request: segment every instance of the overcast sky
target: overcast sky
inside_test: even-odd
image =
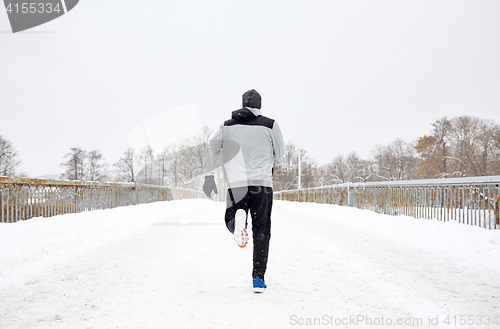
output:
[[[189,130],[195,125],[203,124],[215,129],[241,105],[241,94],[252,87],[262,93],[262,114],[278,120],[285,138],[308,151],[309,156],[324,164],[337,155],[355,151],[366,158],[377,144],[388,144],[398,137],[410,142],[430,131],[432,122],[444,116],[472,115],[500,122],[500,1],[354,1],[312,0],[260,1],[160,0],[142,1],[120,0],[82,0],[73,10],[58,19],[24,32],[12,34],[5,9],[0,9],[0,134],[11,141],[18,150],[24,169],[31,177],[62,173],[59,165],[72,146],[87,150],[100,149],[109,164],[115,163],[128,146],[130,133],[155,120],[169,131]],[[189,110],[189,115],[163,115],[180,107]]]

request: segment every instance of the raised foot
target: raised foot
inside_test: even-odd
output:
[[[237,244],[240,248],[244,248],[248,244],[249,238],[248,233],[246,227],[247,226],[246,221],[246,214],[244,210],[241,209],[236,212],[235,221],[235,223],[234,238]]]

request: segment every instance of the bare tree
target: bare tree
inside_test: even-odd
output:
[[[393,180],[393,175],[392,158],[390,148],[386,146],[380,145],[376,145],[375,149],[372,151],[374,162],[376,168],[377,176],[385,180]]]
[[[202,174],[202,166],[198,157],[196,156],[199,146],[191,146],[192,144],[190,140],[185,140],[182,146],[180,152],[180,162],[178,168],[179,178],[183,185],[183,187],[190,188],[198,186],[202,183],[199,182],[194,182],[194,180]]]
[[[491,163],[490,167],[491,169],[491,173],[494,175],[499,175],[500,173],[500,126],[497,124],[494,125],[492,136],[493,146],[491,152],[492,154],[491,159]]]
[[[182,146],[180,152],[181,160],[180,173],[180,177],[185,187],[194,188],[202,184],[203,163],[203,159],[207,143],[212,132],[208,126],[203,126],[197,134],[184,140],[181,144]]]
[[[164,159],[165,166],[164,179],[166,180],[166,184],[175,187],[180,187],[181,178],[180,177],[181,157],[180,147],[176,144],[170,144],[165,146],[160,156]]]
[[[321,180],[317,176],[319,172],[318,166],[317,166],[316,162],[307,155],[307,151],[301,148],[297,150],[300,156],[300,162],[301,188],[307,188],[319,186]],[[299,169],[298,166],[297,164],[297,169]]]
[[[17,151],[10,141],[6,139],[0,135],[0,176],[15,176],[20,168],[21,161],[18,159],[18,155]]]
[[[157,183],[158,185],[162,186],[166,183],[167,167],[167,160],[165,155],[162,151],[162,153],[158,154],[155,159],[155,168],[158,170],[156,171]]]
[[[106,179],[107,175],[106,171],[107,165],[106,163],[103,163],[104,159],[102,154],[100,150],[93,150],[87,153],[87,174],[86,176],[88,180],[93,181],[102,181]]]
[[[285,154],[283,158],[276,161],[275,162],[273,170],[273,189],[277,191],[293,189],[297,188],[298,184],[298,152],[297,147],[290,141],[285,142]]]
[[[295,189],[299,188],[299,157],[300,159],[300,174],[301,188],[315,187],[324,184],[325,180],[323,174],[324,168],[320,168],[314,160],[307,155],[307,151],[305,149],[299,148],[291,141],[287,141],[285,144],[285,154],[283,158],[275,161],[273,171],[273,189],[277,191]]]
[[[63,157],[68,159],[67,161],[60,164],[61,167],[65,168],[64,174],[61,174],[61,178],[72,180],[84,180],[85,170],[85,164],[86,152],[81,149],[82,148],[76,147],[71,148],[69,153],[68,153]]]
[[[432,153],[440,159],[440,164],[438,167],[440,172],[444,177],[448,172],[447,164],[449,157],[449,150],[451,142],[452,126],[451,122],[445,117],[437,120],[431,124],[433,126],[432,135],[436,140],[437,142],[435,145],[437,151]]]
[[[123,154],[120,158],[118,162],[114,164],[118,176],[122,181],[131,182],[136,182],[136,160],[135,151],[133,148],[129,147]]]
[[[138,161],[140,164],[140,169],[136,176],[137,181],[146,184],[153,184],[154,160],[155,158],[153,149],[149,145],[141,149],[138,157]]]
[[[490,120],[480,120],[479,125],[479,131],[473,143],[475,144],[476,155],[471,163],[473,170],[475,176],[482,176],[494,174],[493,168],[496,154],[495,149],[495,133],[499,130],[499,126]]]

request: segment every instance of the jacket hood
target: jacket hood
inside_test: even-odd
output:
[[[255,108],[260,109],[261,107],[261,96],[256,90],[252,89],[243,94],[242,97],[242,106],[245,107]]]
[[[243,109],[236,110],[232,112],[232,114],[231,118],[239,122],[241,122],[251,120],[261,115],[261,111],[259,109],[249,108],[241,108]]]

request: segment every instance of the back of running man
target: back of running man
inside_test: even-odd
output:
[[[234,236],[238,246],[245,247],[248,241],[248,236],[246,230],[247,219],[249,212],[252,219],[253,255],[253,283],[255,292],[262,292],[267,287],[264,282],[264,276],[266,272],[271,231],[271,215],[273,199],[272,180],[272,173],[275,159],[281,158],[284,154],[284,146],[282,134],[277,121],[261,115],[261,95],[253,89],[244,93],[242,97],[242,108],[232,112],[231,119],[224,122],[217,131],[210,137],[204,157],[204,167],[205,181],[203,189],[209,198],[212,192],[218,193],[213,174],[213,170],[217,167],[220,152],[222,151],[223,172],[228,186],[227,197],[227,208],[225,214],[225,222],[228,229]]]

